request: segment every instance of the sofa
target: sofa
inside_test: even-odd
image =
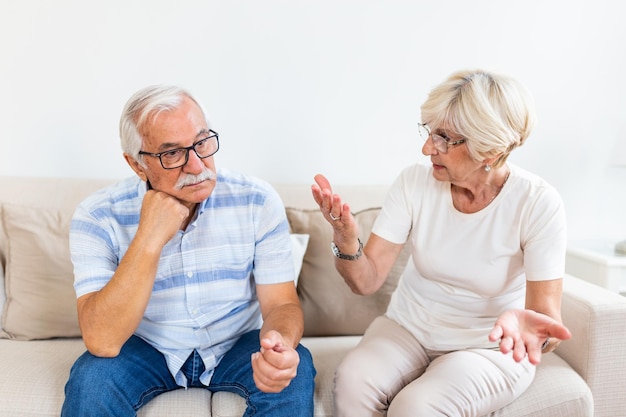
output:
[[[85,349],[78,328],[67,237],[70,219],[76,204],[89,194],[113,181],[106,179],[4,177],[0,177],[0,299],[2,307],[0,341],[0,416],[20,417],[35,416],[58,416],[64,399],[64,387],[71,365]],[[607,417],[626,416],[626,397],[624,389],[626,370],[626,298],[568,275],[564,281],[563,318],[573,335],[571,340],[563,342],[554,353],[544,355],[532,386],[519,398],[493,415],[499,416],[554,416],[567,417],[586,416]],[[301,342],[312,351],[317,371],[315,397],[315,416],[333,416],[333,378],[335,367],[347,351],[358,343],[360,336],[374,317],[383,313],[408,257],[404,250],[382,289],[372,296],[358,296],[351,293],[335,270],[330,247],[331,229],[315,207],[308,184],[296,185],[275,184],[283,200],[293,235],[299,236],[300,248],[294,243],[294,257],[300,262],[297,287],[305,315],[305,336]],[[157,397],[138,412],[138,416],[201,416],[242,417],[245,405],[241,397],[228,393],[212,393],[201,389],[180,389]],[[386,186],[364,185],[335,188],[351,205],[362,231],[362,241],[366,238],[385,195]]]

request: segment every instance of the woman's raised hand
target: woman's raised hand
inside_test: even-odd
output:
[[[341,197],[337,194],[333,194],[331,185],[327,178],[321,174],[319,174],[314,177],[316,184],[312,184],[312,190],[313,198],[319,206],[321,211],[325,217],[333,227],[340,225],[334,223],[345,223],[344,220],[348,220],[350,217],[350,209],[348,204],[342,204]]]

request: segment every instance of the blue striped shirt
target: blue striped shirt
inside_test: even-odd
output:
[[[215,187],[209,198],[199,205],[194,218],[185,230],[180,230],[163,248],[150,300],[141,323],[135,333],[147,341],[165,356],[170,371],[179,385],[186,386],[187,382],[180,369],[195,348],[207,367],[200,380],[207,386],[215,368],[223,356],[243,333],[260,328],[262,321],[254,284],[271,284],[293,281],[294,275],[288,224],[281,198],[270,185],[261,180],[220,169]],[[79,205],[72,220],[70,231],[70,247],[75,277],[75,289],[78,297],[102,289],[112,277],[136,233],[142,202],[147,185],[136,176],[96,192]]]

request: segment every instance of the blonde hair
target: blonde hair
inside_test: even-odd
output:
[[[502,154],[492,166],[497,167],[503,164],[512,150],[524,144],[535,124],[535,115],[532,97],[521,83],[510,77],[481,70],[465,70],[454,73],[431,91],[421,107],[422,122],[428,124],[431,129],[449,130],[465,138],[470,156],[478,161]]]

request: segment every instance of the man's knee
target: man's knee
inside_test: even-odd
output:
[[[100,358],[93,355],[88,352],[86,352],[79,357],[71,368],[68,382],[68,386],[72,387],[88,389],[93,386],[105,381],[107,379],[102,377],[107,373],[109,359]]]
[[[115,383],[106,375],[110,375],[110,371],[108,363],[109,359],[99,358],[92,355],[87,351],[75,362],[71,369],[69,378],[65,386],[65,400],[61,416],[70,416],[113,415],[118,411],[107,410],[113,402],[108,400],[112,397],[118,397],[113,392],[123,390],[123,387],[119,386],[115,389]]]

